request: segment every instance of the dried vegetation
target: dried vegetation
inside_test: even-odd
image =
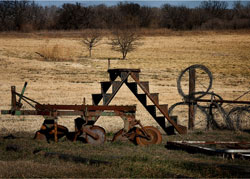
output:
[[[106,43],[109,38],[107,32],[102,32],[107,35],[102,39],[100,45],[93,49],[92,59],[88,58],[89,51],[82,47],[80,36],[81,32],[45,32],[21,35],[21,33],[16,34],[6,33],[0,34],[0,105],[1,109],[10,109],[10,85],[16,85],[19,92],[22,88],[24,81],[28,82],[26,95],[42,103],[75,104],[81,104],[84,96],[87,103],[91,104],[91,94],[100,92],[100,81],[108,80],[107,67],[107,59],[111,58],[111,68],[140,68],[142,71],[140,76],[141,80],[150,82],[150,92],[160,92],[159,100],[163,104],[167,103],[171,105],[182,100],[177,91],[176,80],[180,72],[187,67],[194,64],[204,64],[213,72],[214,81],[212,90],[220,95],[225,99],[235,99],[250,88],[250,40],[249,31],[219,31],[178,32],[166,31],[159,33],[144,31],[145,37],[141,40],[142,44],[136,51],[127,54],[127,60],[118,60],[121,54],[112,51]],[[1,135],[19,132],[28,132],[28,137],[12,140],[0,140],[1,153],[0,158],[0,177],[179,177],[249,177],[249,173],[245,172],[245,166],[249,166],[249,161],[232,161],[209,157],[200,154],[192,155],[183,152],[165,150],[164,145],[142,148],[126,144],[112,144],[108,143],[103,146],[96,147],[75,143],[64,142],[56,144],[37,143],[31,140],[32,133],[40,128],[43,121],[42,117],[17,117],[0,115],[0,131]],[[93,166],[71,162],[63,162],[59,159],[44,158],[44,156],[36,156],[31,153],[37,148],[45,148],[45,150],[112,162],[111,166],[107,165]],[[122,87],[111,104],[123,105],[130,104],[137,104],[137,119],[141,120],[144,125],[157,125],[143,107],[126,87]],[[244,133],[239,134],[225,131],[219,133],[203,131],[193,135],[186,135],[184,139],[203,140],[249,140],[249,135]],[[103,118],[99,119],[98,124],[104,127],[107,132],[114,132],[122,128],[123,123],[120,118]],[[65,125],[72,131],[74,127],[72,118],[59,118],[59,123]],[[34,52],[41,52],[44,46],[53,54],[48,56],[49,60],[45,60]],[[6,151],[6,146],[15,144],[23,148],[18,152]],[[176,138],[164,137],[164,141],[176,139],[181,140],[177,135]],[[244,96],[241,100],[250,100],[250,94]],[[236,171],[231,169],[237,167],[242,168]],[[62,56],[57,57],[57,51]],[[21,136],[26,136],[22,133],[17,134]],[[176,158],[183,158],[182,162]],[[33,168],[32,172],[26,168]],[[51,53],[46,51],[44,55]],[[6,172],[14,169],[12,172]]]

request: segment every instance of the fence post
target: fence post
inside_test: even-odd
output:
[[[191,130],[195,127],[194,124],[195,119],[194,98],[196,96],[192,95],[195,93],[195,80],[196,72],[194,68],[191,68],[189,71],[189,100],[188,98],[189,106],[189,114],[188,125],[188,129],[192,129]]]

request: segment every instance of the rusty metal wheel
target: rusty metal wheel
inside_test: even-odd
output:
[[[161,144],[162,140],[162,136],[159,130],[156,128],[152,126],[145,126],[144,129],[147,133],[149,135],[150,139],[148,139],[146,138],[144,133],[143,133],[142,129],[138,128],[137,128],[136,132],[137,136],[136,139],[136,143],[141,146],[144,146],[154,144]]]
[[[102,144],[104,143],[106,139],[106,135],[105,131],[102,127],[98,126],[94,126],[90,127],[91,132],[96,133],[94,134],[98,135],[98,139],[94,139],[92,136],[88,135],[87,134],[86,141],[86,142],[93,145],[97,145]]]

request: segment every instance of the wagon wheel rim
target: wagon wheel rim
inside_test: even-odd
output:
[[[96,139],[95,140],[92,136],[88,135],[86,137],[86,142],[89,144],[94,145],[98,145],[103,144],[106,140],[106,133],[104,129],[102,127],[98,126],[94,126],[90,127],[91,132],[96,133],[94,134],[98,135],[98,138]]]
[[[178,93],[186,100],[187,100],[191,97],[195,95],[193,94],[191,94],[191,96],[188,94],[187,94],[184,92],[181,84],[182,78],[184,78],[184,74],[190,70],[193,69],[198,69],[204,71],[206,73],[209,80],[208,85],[205,85],[206,89],[201,91],[197,91],[195,94],[198,96],[195,96],[195,99],[199,99],[204,96],[206,95],[211,88],[212,87],[212,83],[213,79],[212,74],[208,68],[206,66],[197,64],[195,65],[193,65],[187,68],[181,72],[177,80],[177,85]]]
[[[147,126],[143,127],[146,132],[149,136],[150,139],[146,139],[148,138],[142,136],[145,136],[143,132],[140,128],[137,128],[136,132],[137,136],[136,139],[136,143],[141,146],[145,146],[155,144],[161,144],[162,140],[162,136],[159,130],[156,128],[152,126]]]

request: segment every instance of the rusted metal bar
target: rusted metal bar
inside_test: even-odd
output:
[[[13,114],[13,111],[11,110],[1,110],[1,114],[6,115],[4,114],[21,115],[37,115],[48,116],[52,116],[53,114],[53,112],[46,110],[38,111],[40,110],[16,110]],[[94,112],[89,111],[88,114],[89,117],[106,116],[121,116],[123,113],[125,117],[127,113],[133,116],[135,115],[135,112],[116,112],[96,111],[92,111]],[[85,111],[78,111],[62,110],[64,111],[57,110],[57,116],[85,116]]]
[[[58,142],[58,127],[57,120],[54,120],[54,130],[55,130],[54,134],[54,138],[55,142]]]
[[[164,111],[160,106],[159,104],[155,103],[153,98],[152,98],[150,94],[140,82],[138,78],[136,77],[134,73],[131,73],[131,76],[144,92],[155,105],[166,118],[174,127],[178,132],[178,133],[182,134],[186,134],[187,132],[187,130],[185,126],[182,126],[178,125],[169,117],[168,112]]]
[[[130,111],[136,111],[136,107],[135,105],[127,106],[119,106],[113,105],[107,106],[103,106],[85,105],[52,105],[48,104],[40,105],[38,104],[34,107],[39,110],[73,110],[82,111],[86,111],[86,107],[88,111],[95,111],[99,110],[104,111],[104,110],[119,111],[129,112]]]

